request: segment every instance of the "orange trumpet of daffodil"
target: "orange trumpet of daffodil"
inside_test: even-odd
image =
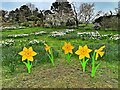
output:
[[[83,59],[85,57],[90,58],[90,55],[89,54],[92,50],[87,47],[87,45],[83,46],[85,47],[79,46],[79,49],[74,53],[78,55],[79,55],[79,59]]]
[[[51,47],[44,43],[45,47],[45,50],[49,52],[50,54],[50,49]]]
[[[33,51],[32,47],[31,46],[28,50],[25,46],[23,49],[23,51],[19,52],[19,55],[23,56],[22,57],[22,61],[26,60],[26,59],[30,61],[33,61],[33,55],[34,57],[37,53]]]
[[[99,55],[102,57],[104,54],[105,53],[101,51],[106,47],[104,46],[103,46],[101,47],[97,50],[95,50],[96,54],[95,60],[99,59],[98,58],[98,54]]]
[[[72,49],[74,49],[74,47],[69,43],[71,42],[67,43],[65,42],[63,47],[61,48],[63,49],[65,54],[71,53],[72,54],[73,54]]]

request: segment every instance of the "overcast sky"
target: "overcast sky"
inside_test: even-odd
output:
[[[34,4],[39,10],[47,9],[45,10],[50,9],[51,6],[53,2],[57,1],[55,0],[18,0],[20,1],[16,0],[2,0],[0,1],[1,5],[0,3],[0,9],[2,9],[10,11],[11,10],[15,10],[15,8],[18,8],[22,5],[30,2],[30,3]],[[107,12],[111,10],[113,11],[115,7],[116,9],[118,6],[118,1],[120,0],[68,0],[70,3],[75,2],[77,2],[77,6],[78,5],[82,2],[95,2],[95,10],[96,12],[100,10],[105,11],[103,12]]]

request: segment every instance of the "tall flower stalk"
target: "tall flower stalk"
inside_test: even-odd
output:
[[[54,62],[54,58],[52,48],[46,44],[45,45],[44,43],[46,52],[49,52],[47,54],[49,58],[50,59],[53,66],[55,65]]]
[[[80,63],[82,66],[83,72],[85,72],[86,66],[87,63],[89,59],[85,60],[85,59],[84,57],[82,61],[80,61]]]
[[[66,56],[66,57],[68,64],[70,63],[70,59],[72,54],[73,54],[72,49],[74,49],[74,47],[69,43],[71,42],[67,43],[65,42],[63,47],[61,48],[63,49]]]
[[[79,46],[79,47],[77,51],[76,50],[75,54],[79,55],[79,59],[81,60],[82,58],[82,61],[80,61],[81,66],[82,64],[82,69],[84,73],[85,71],[86,65],[88,61],[90,57],[89,53],[92,51],[92,50],[87,47],[87,45],[83,46],[85,47]],[[86,56],[88,59],[86,61],[85,58]]]
[[[33,55],[34,57],[37,53],[33,51],[32,47],[31,46],[28,50],[25,46],[23,49],[23,51],[19,52],[19,56],[20,54],[22,56],[22,60],[23,62],[26,66],[28,70],[28,73],[30,73],[32,65],[33,57]],[[27,62],[23,61],[27,59]]]
[[[97,60],[100,54],[101,58],[104,54],[105,53],[101,51],[106,47],[104,46],[103,46],[99,49],[94,51],[93,55],[92,56],[92,66],[91,77],[94,77],[96,72],[96,71],[100,65],[102,63],[99,63],[96,67],[95,64],[95,60]]]

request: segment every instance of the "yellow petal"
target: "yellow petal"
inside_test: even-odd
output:
[[[44,44],[45,46],[49,46],[45,43]]]
[[[32,46],[31,48],[30,46],[29,51],[33,51]]]
[[[95,52],[98,52],[98,50],[95,50]]]
[[[46,49],[51,48],[46,44],[45,43],[43,44],[47,47],[45,47]]]
[[[22,51],[17,54],[21,55],[24,55],[25,53],[26,52]]]
[[[25,47],[24,46],[23,51],[27,51],[29,50]]]
[[[104,46],[103,46],[98,50],[102,51],[105,47],[105,44]]]
[[[63,46],[62,49],[65,50],[65,46]]]
[[[98,53],[96,53],[95,61],[96,59],[97,61],[98,55]]]
[[[67,45],[67,42],[64,42],[64,45]]]
[[[70,54],[73,54],[72,50],[68,52],[72,53]]]
[[[47,48],[44,49],[47,51]]]
[[[102,57],[104,54],[104,52],[99,52],[99,55]]]
[[[69,41],[68,43],[70,45],[71,45]]]
[[[49,52],[48,50],[51,48],[46,44],[44,42],[45,48],[45,50]]]
[[[65,50],[65,54],[68,54],[68,52],[69,51]]]
[[[51,50],[49,48],[48,52],[51,53]]]
[[[26,58],[30,61],[33,61],[33,57],[31,56]]]
[[[32,54],[32,56],[35,56],[37,53],[33,51]]]
[[[79,59],[83,59],[85,56],[84,55],[80,55],[79,58]]]
[[[89,53],[93,50],[90,49],[88,49],[88,53]]]
[[[26,56],[22,56],[22,61],[26,60],[28,58]]]
[[[74,53],[78,55],[80,54],[80,51],[78,50]]]
[[[71,45],[71,49],[74,49],[73,45],[72,47]]]
[[[88,49],[87,44],[86,46],[85,44],[84,49]]]
[[[88,58],[90,58],[90,55],[88,54],[84,55]]]
[[[79,46],[80,51],[82,49],[84,48],[81,46]]]

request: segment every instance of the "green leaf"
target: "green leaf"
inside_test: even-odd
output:
[[[26,65],[27,67],[27,63],[26,62],[22,62]]]
[[[50,60],[51,58],[52,57],[48,54],[47,54],[49,58]]]
[[[31,62],[30,69],[32,67],[32,63]]]
[[[97,70],[101,63],[99,63],[95,68],[95,72]]]
[[[47,54],[49,58],[50,59],[53,66],[54,66],[54,58],[53,53],[51,48],[50,50],[50,54]]]
[[[80,61],[80,64],[83,65],[82,61]]]
[[[88,58],[85,62],[85,65],[89,60]]]

